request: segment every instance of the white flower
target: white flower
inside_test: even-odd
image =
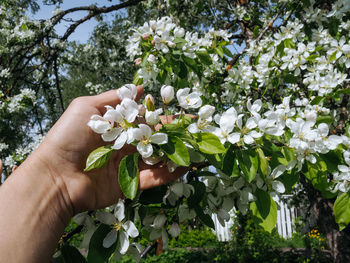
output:
[[[115,142],[112,148],[117,150],[122,148],[125,144],[126,143],[130,144],[134,140],[133,135],[133,129],[131,124],[136,118],[139,112],[139,110],[138,106],[136,102],[128,98],[124,98],[126,99],[123,99],[122,103],[116,106],[116,110],[118,113],[118,121],[117,119],[118,127],[120,133]]]
[[[116,122],[122,118],[122,116],[120,112],[115,110],[111,107],[110,106],[106,106],[107,110],[103,117],[98,115],[92,115],[89,122],[88,121],[88,126],[95,132],[99,134],[101,134],[102,139],[107,142],[112,141],[117,138],[120,134],[122,129],[115,127],[115,122]]]
[[[111,225],[113,229],[106,236],[103,241],[103,247],[108,248],[112,246],[117,240],[119,235],[118,249],[121,254],[125,254],[129,247],[129,236],[133,238],[137,237],[139,233],[133,222],[129,220],[122,222],[125,218],[125,209],[123,200],[120,199],[116,206],[114,211],[114,215],[108,212],[102,211],[98,211],[96,214],[96,218],[101,222],[108,225]]]
[[[217,116],[216,117],[216,121],[219,126],[220,124],[220,128],[216,128],[214,132],[213,132],[220,140],[223,145],[227,140],[232,144],[239,142],[240,138],[240,133],[235,132],[231,133],[233,131],[235,124],[237,120],[237,111],[232,107],[223,113],[221,117]]]
[[[155,63],[156,61],[156,57],[152,54],[150,54],[147,59],[148,62],[151,63]]]
[[[188,219],[189,220],[193,219],[196,215],[195,211],[194,210],[189,208],[188,205],[184,204],[181,204],[179,207],[178,213],[179,217],[179,222],[182,222]]]
[[[173,206],[175,205],[177,200],[183,196],[185,196],[187,199],[191,194],[191,192],[194,193],[194,188],[192,185],[184,183],[185,182],[176,182],[170,186],[169,187],[166,193],[163,198],[163,203],[166,204],[166,200],[168,200],[171,205]]]
[[[150,125],[155,125],[159,123],[160,121],[160,114],[162,114],[162,109],[158,109],[154,111],[152,111],[146,110],[145,117],[146,123]]]
[[[168,85],[164,85],[161,87],[161,91],[160,91],[162,99],[164,104],[168,104],[173,100],[174,96],[174,88],[172,86]]]
[[[192,133],[205,132],[210,132],[214,131],[215,128],[212,126],[210,124],[212,120],[212,114],[214,113],[215,109],[215,107],[208,105],[204,105],[206,106],[201,107],[198,113],[198,115],[199,117],[197,122],[195,123],[190,124],[188,127],[188,131]]]
[[[73,217],[73,220],[79,225],[84,225],[84,226],[87,230],[84,235],[83,241],[81,242],[80,247],[87,248],[89,247],[90,240],[97,227],[96,227],[92,218],[86,213],[80,213]]]
[[[182,38],[184,36],[185,32],[185,30],[183,28],[177,27],[174,29],[174,36],[177,38]]]
[[[133,84],[126,84],[117,90],[117,94],[120,99],[122,100],[126,98],[133,100],[136,98],[137,92],[137,87]]]
[[[201,97],[200,99],[201,94],[199,92],[195,92],[189,93],[190,92],[190,88],[185,88],[177,91],[176,95],[180,106],[185,109],[194,108],[198,108],[201,106],[202,102]]]
[[[174,238],[178,237],[181,232],[181,230],[178,224],[179,223],[174,222],[176,223],[173,223],[168,231],[170,235]]]
[[[286,168],[284,165],[279,165],[271,172],[271,167],[268,167],[268,174],[266,178],[268,184],[271,184],[273,190],[274,190],[279,193],[283,193],[285,192],[285,188],[283,183],[281,181],[275,180],[285,172]]]
[[[150,127],[149,126],[144,124],[139,124],[139,128],[135,128],[133,131],[133,135],[134,139],[138,140],[139,142],[137,145],[137,149],[140,154],[141,154],[143,158],[147,158],[151,156],[153,153],[153,147],[150,143],[160,144],[158,145],[165,144],[168,142],[168,138],[167,134],[158,132],[152,135],[152,131]]]

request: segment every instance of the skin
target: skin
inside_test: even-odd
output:
[[[135,152],[135,147],[128,146],[114,153],[106,167],[87,172],[83,172],[86,160],[90,152],[105,144],[99,135],[93,132],[87,125],[91,115],[96,114],[103,115],[106,105],[116,106],[120,101],[114,90],[95,96],[77,98],[71,103],[66,111],[48,133],[39,148],[35,151],[17,168],[0,188],[0,253],[2,262],[48,262],[53,254],[58,242],[71,218],[76,214],[83,211],[99,209],[113,204],[123,197],[118,182],[118,169],[120,161],[125,155]],[[186,173],[186,168],[179,168],[173,173],[169,173],[167,168],[161,165],[155,166],[149,166],[140,161],[139,188],[141,190],[157,186],[174,180]],[[138,91],[138,99],[143,94],[141,86]]]

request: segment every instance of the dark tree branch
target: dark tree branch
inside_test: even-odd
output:
[[[65,110],[62,94],[61,90],[59,77],[58,70],[57,61],[57,57],[56,57],[53,62],[53,67],[54,71],[55,79],[56,88],[58,93],[60,103],[62,112],[62,114]]]
[[[271,26],[277,19],[280,16],[284,9],[286,5],[287,4],[283,4],[279,10],[276,14],[270,21],[266,27],[262,30],[256,39],[256,42],[259,42],[266,33]],[[229,67],[232,67],[238,60],[246,51],[249,44],[248,42],[247,45],[243,50],[242,52],[234,56],[233,59],[228,63]]]
[[[61,40],[65,41],[75,30],[79,25],[96,16],[102,14],[111,12],[116,11],[123,8],[135,5],[145,0],[129,0],[129,1],[122,3],[110,6],[111,7],[102,6],[104,7],[90,6],[84,6],[72,8],[61,12],[52,18],[53,20],[53,24],[55,25],[65,16],[70,13],[72,13],[78,11],[89,11],[89,14],[81,19],[77,21],[69,27],[65,33],[61,38]]]

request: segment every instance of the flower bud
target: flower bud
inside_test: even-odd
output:
[[[144,103],[148,111],[154,111],[155,109],[155,102],[154,97],[150,94],[148,94],[145,98],[145,103]]]
[[[169,47],[173,48],[177,45],[171,41],[168,41],[167,44]]]
[[[148,33],[144,33],[143,35],[142,33],[142,38],[143,40],[147,40],[150,36]]]
[[[316,112],[314,111],[309,111],[311,112],[308,112],[305,114],[305,118],[307,122],[308,121],[316,122],[317,116]]]
[[[186,31],[182,28],[177,27],[177,28],[174,29],[174,35],[176,38],[180,38],[184,36],[185,32]]]
[[[160,91],[162,99],[164,103],[164,104],[168,104],[173,100],[174,96],[174,88],[172,86],[168,86],[164,85],[161,87],[161,91]]]
[[[134,60],[135,65],[138,66],[141,64],[142,60],[141,58],[138,58]]]
[[[138,105],[139,113],[137,113],[141,116],[145,116],[146,108],[143,104],[139,104],[141,105]]]
[[[150,54],[147,59],[148,62],[150,63],[154,63],[156,61],[156,57],[152,54]]]
[[[162,109],[158,109],[154,111],[152,111],[146,110],[145,117],[146,123],[150,125],[157,125],[160,121],[160,114],[162,113]]]

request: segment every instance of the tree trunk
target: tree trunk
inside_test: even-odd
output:
[[[335,199],[326,199],[322,198],[321,193],[308,184],[305,189],[310,203],[310,211],[315,218],[315,222],[319,229],[319,232],[325,236],[330,250],[333,257],[335,263],[350,263],[350,228],[348,225],[344,230],[340,231],[335,219],[333,212],[333,207]]]

